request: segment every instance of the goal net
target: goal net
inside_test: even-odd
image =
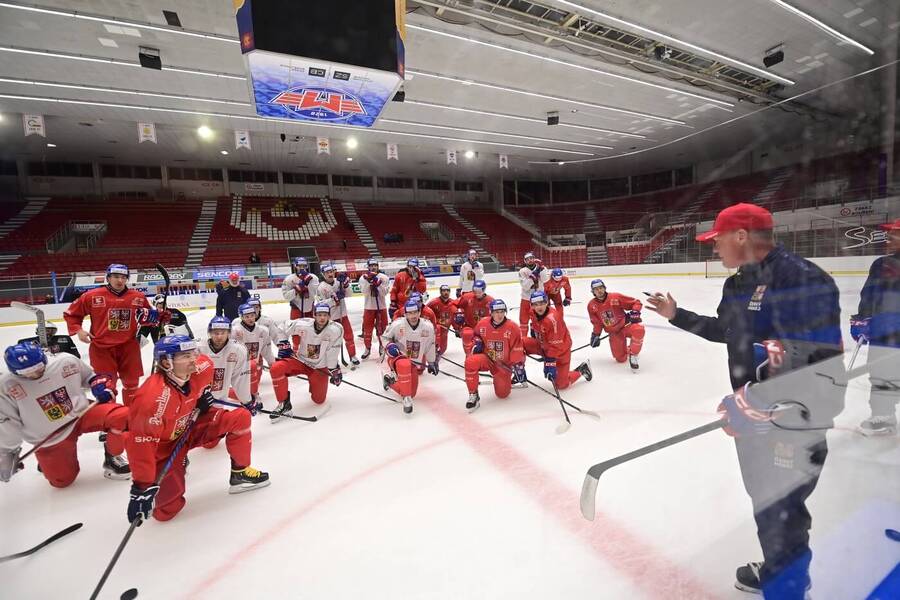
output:
[[[705,260],[705,278],[720,278],[718,277],[726,278],[734,274],[737,270],[724,267],[720,259],[716,258]]]

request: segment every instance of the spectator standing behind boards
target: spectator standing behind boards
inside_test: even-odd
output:
[[[240,276],[236,273],[231,273],[228,280],[221,288],[217,287],[216,316],[224,316],[232,320],[237,319],[240,305],[246,303],[250,298],[250,294],[240,282]]]
[[[249,264],[260,264],[260,259],[256,252],[252,252],[248,259]]]

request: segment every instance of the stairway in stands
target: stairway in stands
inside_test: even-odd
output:
[[[356,234],[369,253],[371,257],[381,259],[382,257],[373,237],[370,232],[356,212],[354,205],[350,202],[343,201],[341,205],[347,219],[353,226]]]
[[[189,246],[188,255],[184,267],[189,268],[200,267],[208,245],[217,210],[218,200],[214,198],[203,200],[201,212],[190,241]]]
[[[584,231],[587,247],[587,265],[592,267],[601,266],[605,266],[609,264],[605,242],[603,238],[604,233],[597,219],[595,208],[589,204],[585,209],[585,214]]]
[[[442,205],[446,212],[469,232],[474,236],[474,239],[468,239],[466,240],[470,247],[476,250],[480,256],[485,256],[489,254],[487,250],[479,244],[478,240],[487,241],[489,237],[468,220],[461,216],[454,206],[450,204],[444,204]]]
[[[710,200],[721,191],[721,186],[717,183],[706,188],[702,193],[683,209],[669,219],[669,228],[676,226],[684,226]],[[682,229],[646,257],[643,263],[654,263],[669,262],[666,255],[684,241],[689,233],[693,232],[692,228],[682,227]],[[660,235],[662,231],[656,234]]]
[[[760,204],[764,204],[773,198],[793,175],[793,171],[789,168],[782,168],[775,171],[765,187],[756,194],[750,202]]]
[[[45,198],[43,199],[28,201],[21,211],[13,217],[0,225],[0,240],[27,222],[33,217],[42,211],[50,200]],[[20,258],[21,254],[4,254],[0,256],[0,274]]]

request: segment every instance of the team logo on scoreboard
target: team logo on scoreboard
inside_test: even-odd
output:
[[[319,120],[338,120],[348,118],[358,114],[364,116],[367,114],[359,98],[351,94],[337,90],[321,87],[300,87],[281,92],[270,102],[282,106],[307,118]]]

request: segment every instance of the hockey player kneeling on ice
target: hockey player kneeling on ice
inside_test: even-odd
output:
[[[524,338],[523,343],[526,353],[542,355],[545,378],[554,382],[558,389],[565,389],[582,376],[589,382],[592,378],[592,372],[588,361],[581,363],[574,371],[570,370],[572,340],[561,313],[555,309],[549,307],[548,298],[544,291],[532,293],[530,300],[531,306],[531,326],[537,337]]]
[[[591,290],[594,297],[588,304],[587,310],[593,327],[590,344],[594,349],[600,345],[602,331],[608,332],[610,349],[615,360],[620,363],[628,361],[632,370],[639,369],[638,356],[641,350],[645,332],[640,315],[642,304],[639,300],[617,293],[608,293],[603,280],[597,278],[591,282]]]
[[[110,377],[95,374],[87,364],[67,353],[49,356],[38,346],[30,344],[17,344],[7,348],[4,357],[9,373],[0,376],[0,481],[7,482],[22,465],[18,459],[22,440],[36,445],[62,426],[61,431],[34,452],[40,470],[52,486],[61,488],[70,485],[76,478],[80,469],[77,454],[77,440],[82,433],[106,432],[104,474],[108,479],[129,479],[131,470],[121,454],[124,448],[123,432],[126,428],[129,409],[112,401],[115,395]],[[89,387],[97,402],[92,404],[84,394]]]
[[[457,302],[458,312],[454,319],[454,324],[461,329],[463,348],[466,355],[470,354],[473,344],[473,330],[479,321],[490,314],[490,305],[495,299],[486,293],[486,281],[478,280],[473,283],[473,290],[462,294],[461,298]]]
[[[262,314],[262,303],[259,294],[254,294],[248,302],[256,309],[256,323],[260,325],[264,326],[268,329],[270,341],[270,346],[276,344],[278,340],[284,339],[284,335],[282,334],[280,325],[270,316]],[[267,353],[261,348],[260,353],[265,361],[267,366],[271,367],[274,362],[274,355],[270,348]]]
[[[512,383],[523,384],[526,380],[524,364],[524,349],[519,326],[506,318],[507,308],[504,300],[494,300],[490,306],[490,317],[485,317],[479,321],[474,329],[474,338],[472,352],[465,360],[465,374],[469,397],[466,407],[471,413],[479,407],[480,399],[478,392],[479,372],[488,371],[492,374],[495,393],[499,398],[507,398],[511,391]]]
[[[232,399],[246,405],[254,404],[257,408],[262,408],[262,404],[252,398],[251,393],[250,374],[251,370],[247,350],[244,345],[230,339],[232,324],[226,317],[218,316],[212,318],[208,325],[208,339],[205,345],[201,345],[201,353],[210,358],[214,369],[210,391],[216,400],[225,400]],[[203,445],[207,448],[213,448],[221,441],[217,438]]]
[[[433,310],[432,310],[425,305],[425,300],[427,297],[427,293],[421,294],[417,292],[413,292],[407,301],[406,305],[401,306],[396,311],[392,320],[396,320],[404,317],[406,312],[406,307],[409,303],[414,302],[416,303],[419,309],[419,317],[430,322],[437,331],[438,323],[437,317]]]
[[[81,356],[70,335],[59,335],[57,326],[51,322],[47,322],[45,326],[47,342],[47,349],[51,354],[68,353],[80,359]],[[25,343],[40,346],[39,331],[36,330],[36,336],[22,339],[16,342],[20,344]]]
[[[450,298],[450,294],[451,290],[449,285],[444,284],[439,287],[439,296],[428,302],[427,307],[434,313],[437,320],[435,326],[436,343],[437,355],[440,356],[446,351],[450,328],[452,327],[454,318],[458,310],[456,301]]]
[[[264,357],[270,365],[274,362],[274,356],[272,350],[272,345],[268,328],[256,322],[256,307],[249,303],[244,303],[239,308],[239,318],[232,321],[231,338],[235,341],[244,345],[247,351],[250,368],[250,377],[251,395],[254,400],[258,400],[258,390],[262,372],[262,365]]]
[[[256,412],[255,404],[229,411],[213,406],[215,398],[211,391],[215,373],[213,362],[209,357],[198,353],[198,343],[185,336],[176,335],[162,337],[154,346],[156,370],[139,388],[129,413],[126,449],[133,469],[133,480],[127,512],[129,521],[152,516],[161,521],[171,520],[185,505],[185,461],[188,450],[222,437],[231,460],[229,493],[238,493],[270,485],[268,474],[251,467],[251,418]],[[172,466],[159,485],[154,483],[168,461],[180,438],[186,431],[189,436],[172,462]],[[199,415],[189,431],[190,421],[196,407]]]
[[[332,308],[331,319],[342,326],[344,334],[344,342],[350,357],[351,370],[355,370],[360,363],[357,357],[353,331],[350,321],[345,299],[348,295],[352,295],[349,276],[344,272],[338,273],[335,265],[329,263],[321,266],[322,280],[319,284],[317,291],[317,302],[327,302]]]
[[[388,362],[391,372],[383,375],[383,386],[385,390],[392,389],[400,395],[404,414],[411,414],[413,410],[413,399],[416,395],[419,374],[426,369],[434,376],[440,372],[436,360],[434,327],[430,322],[420,317],[419,304],[412,299],[404,307],[405,313],[404,317],[393,321],[382,336],[382,342],[388,356]]]
[[[290,416],[292,408],[289,390],[288,377],[302,374],[307,376],[309,384],[309,391],[312,401],[317,404],[325,403],[329,382],[338,387],[342,381],[342,372],[339,366],[343,333],[343,329],[340,324],[330,320],[331,306],[327,303],[317,303],[314,308],[314,318],[306,318],[285,322],[284,334],[300,339],[296,354],[292,350],[286,338],[278,343],[278,359],[270,370],[278,406],[269,417],[274,422],[279,422],[281,415]]]

